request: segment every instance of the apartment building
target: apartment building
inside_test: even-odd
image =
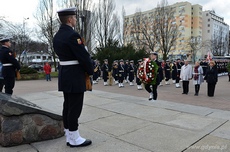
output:
[[[211,10],[207,10],[209,11],[203,11],[203,23],[202,32],[203,30],[202,39],[204,43],[205,41],[205,45],[202,52],[203,54],[201,55],[206,55],[208,51],[213,51],[211,52],[215,55],[222,55],[220,56],[226,55],[228,54],[229,46],[229,25],[224,22],[224,18],[216,14],[215,11]]]
[[[189,47],[188,42],[189,41],[194,37],[202,37],[202,6],[197,4],[195,5],[190,4],[192,3],[186,2],[179,2],[169,6],[174,9],[174,19],[171,24],[175,24],[178,26],[179,34],[176,42],[173,46],[169,54],[169,58],[175,59],[176,58],[187,58],[192,55],[191,54],[191,47]],[[140,12],[138,16],[137,13],[125,17],[124,26],[124,44],[132,43],[138,48],[145,44],[136,44],[134,40],[133,27],[133,21],[136,16],[140,17]],[[141,18],[144,19],[149,18],[153,18],[156,9],[152,9],[152,10],[141,12]],[[160,49],[158,53],[161,53]],[[152,26],[154,25],[150,25],[148,26]],[[150,48],[145,48],[148,49]]]

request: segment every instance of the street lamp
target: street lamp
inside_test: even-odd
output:
[[[23,18],[23,36],[25,36],[25,21],[29,19],[29,17],[25,18]]]

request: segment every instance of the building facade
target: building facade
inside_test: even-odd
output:
[[[179,2],[169,6],[174,9],[174,19],[172,20],[172,24],[176,24],[179,33],[177,37],[176,43],[174,43],[168,55],[170,59],[180,58],[185,59],[185,58],[190,59],[194,61],[203,58],[207,53],[210,49],[210,47],[214,48],[214,44],[218,42],[213,41],[211,46],[210,41],[218,38],[216,37],[221,37],[221,42],[227,42],[222,44],[221,49],[220,49],[222,53],[228,51],[229,39],[229,26],[225,23],[223,18],[218,16],[212,11],[203,11],[203,7],[198,4],[193,5],[188,2]],[[124,24],[124,44],[132,43],[137,48],[142,48],[147,46],[146,43],[141,43],[140,41],[136,41],[136,38],[143,39],[143,35],[139,34],[141,33],[134,29],[139,26],[140,30],[145,25],[141,25],[141,23],[148,19],[154,18],[154,14],[156,9],[151,10],[142,12],[138,12],[134,14],[125,17]],[[149,27],[154,26],[154,22],[149,22],[148,25]],[[158,50],[159,53],[161,53],[161,50],[159,50],[156,44],[154,50]],[[148,50],[152,48],[150,48],[144,48]],[[221,34],[223,36],[218,36]],[[209,43],[206,42],[209,41]]]
[[[204,44],[203,51],[203,55],[206,55],[208,51],[211,51],[213,55],[218,56],[223,56],[228,54],[229,44],[229,25],[224,22],[224,18],[216,14],[215,11],[211,10],[212,11],[208,10],[203,12],[203,32],[202,39],[205,45]]]

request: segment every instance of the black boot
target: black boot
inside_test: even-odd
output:
[[[194,96],[198,96],[198,85],[195,85],[195,92]]]

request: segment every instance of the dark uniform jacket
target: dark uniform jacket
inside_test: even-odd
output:
[[[166,79],[170,79],[171,77],[171,70],[170,65],[171,64],[167,63],[165,65],[164,71],[165,69],[165,77]]]
[[[4,46],[3,45],[0,51],[0,59],[3,65],[4,64],[12,64],[12,66],[3,66],[2,71],[3,78],[4,77],[15,77],[15,73],[16,75],[15,71],[18,70],[20,70],[20,65],[17,60],[16,60],[12,51],[8,48]]]
[[[118,69],[119,75],[118,75],[120,79],[124,79],[125,75],[125,65],[123,65],[119,64]]]
[[[103,79],[106,80],[107,80],[109,75],[110,69],[108,64],[103,64],[102,68],[103,74]]]
[[[134,65],[130,64],[128,70],[129,76],[129,80],[130,82],[134,80],[135,70]]]
[[[216,84],[218,80],[218,72],[216,66],[212,67],[213,68],[210,67],[209,66],[206,72],[206,74],[204,78],[208,84],[209,83]]]
[[[89,54],[86,50],[81,38],[79,34],[74,31],[72,27],[68,26],[69,25],[62,24],[59,30],[54,37],[53,42],[54,51],[55,51],[58,56],[60,61],[69,61],[78,60],[79,64],[75,65],[60,65],[59,70],[59,78],[58,85],[59,91],[62,91],[68,93],[81,93],[85,91],[86,91],[86,80],[85,82],[86,73],[89,75],[93,75],[93,67],[91,59]]]

